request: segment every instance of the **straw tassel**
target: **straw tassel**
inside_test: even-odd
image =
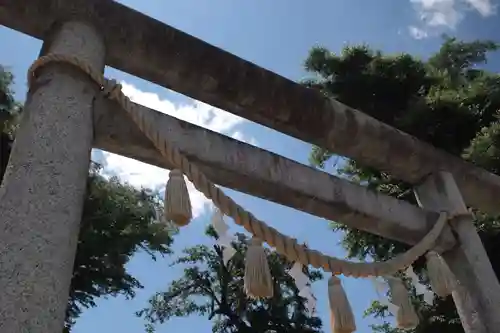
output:
[[[341,281],[337,276],[331,276],[328,282],[328,291],[330,310],[331,329],[333,333],[351,333],[356,331],[356,326],[354,316],[346,294],[342,286]]]
[[[262,245],[262,241],[254,237],[251,241],[246,253],[246,260],[244,280],[244,287],[247,295],[253,298],[267,298],[273,296],[273,283],[265,251]]]
[[[181,170],[175,169],[170,171],[168,180],[166,186],[164,206],[165,212],[165,219],[168,221],[173,221],[178,227],[186,226],[190,221],[192,217],[192,211],[190,199],[185,180]]]
[[[449,267],[441,256],[437,252],[433,251],[429,251],[426,255],[427,263],[427,271],[430,282],[431,288],[434,293],[443,298],[451,294],[456,287],[457,282],[455,276],[451,271]]]
[[[409,297],[408,292],[402,280],[398,278],[394,277],[389,277],[387,278],[392,297],[392,301],[391,303],[398,307],[396,318],[398,328],[403,329],[410,329],[418,327],[419,319]]]

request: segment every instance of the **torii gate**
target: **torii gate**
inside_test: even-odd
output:
[[[282,204],[388,238],[411,244],[418,242],[431,228],[441,210],[460,213],[466,210],[466,204],[490,213],[500,213],[500,178],[421,142],[362,113],[205,43],[136,11],[110,0],[1,0],[0,5],[0,23],[44,41],[41,56],[49,52],[77,56],[101,72],[108,65],[192,97],[253,121],[377,168],[418,186],[415,190],[421,208],[380,194],[266,151],[234,140],[143,107],[142,111],[153,118],[168,140],[199,165],[202,171],[215,183]],[[165,168],[172,168],[131,120],[125,117],[117,105],[98,96],[96,88],[84,75],[68,66],[55,64],[43,69],[28,93],[23,123],[17,135],[0,195],[0,331],[11,333],[51,333],[60,331],[63,323],[81,214],[91,148],[95,147]],[[460,287],[453,295],[466,333],[500,333],[500,286],[470,218],[462,218],[446,230],[439,242],[444,258],[460,282]]]

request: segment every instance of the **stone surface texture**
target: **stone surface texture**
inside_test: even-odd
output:
[[[38,38],[58,18],[83,18],[91,20],[105,37],[107,49],[106,64],[110,66],[194,98],[299,139],[328,149],[338,154],[352,158],[365,165],[370,165],[411,183],[418,184],[428,175],[436,171],[447,170],[453,174],[467,204],[481,209],[486,212],[500,213],[500,177],[487,172],[419,141],[414,138],[356,110],[326,98],[319,92],[307,88],[211,45],[115,1],[105,0],[1,0],[0,5],[0,23],[9,27]]]
[[[406,243],[413,244],[421,240],[434,224],[438,217],[438,213],[421,209],[416,206],[368,189],[327,173],[259,148],[147,108],[143,106],[135,105],[161,130],[160,135],[184,153],[192,161],[198,164],[206,175],[216,184],[281,204],[327,219],[341,222],[352,227]],[[95,146],[107,151],[139,160],[167,169],[173,168],[116,102],[98,98],[95,104]],[[443,239],[442,245],[447,248],[455,243],[449,231]]]
[[[0,5],[0,24],[39,38],[60,18],[89,20],[102,33],[107,51],[106,64],[263,125],[387,172],[396,177],[418,185],[431,174],[444,170],[451,173],[440,180],[441,184],[427,182],[416,189],[423,208],[436,211],[446,208],[461,210],[468,204],[486,212],[500,213],[500,177],[436,149],[359,111],[327,98],[320,93],[302,86],[111,0],[1,0]],[[26,114],[0,195],[0,332],[17,333],[58,333],[62,324],[85,186],[90,148],[92,143],[91,114],[95,90],[76,73],[54,65],[44,72],[27,102]],[[281,199],[285,204],[319,215],[329,215],[350,223],[355,227],[387,237],[412,229],[422,230],[422,221],[430,215],[401,203],[394,204],[384,197],[378,197],[322,175],[313,177],[331,182],[333,187],[319,190],[323,204],[311,193],[319,189],[305,177],[309,171],[275,155],[251,153],[250,148],[218,137],[203,144],[203,135],[210,136],[209,132],[194,132],[188,127],[168,127],[166,118],[157,117],[166,136],[175,133],[172,140],[183,138],[184,150],[195,160],[201,161],[208,175],[217,182],[217,176],[226,178],[227,184],[265,198]],[[443,255],[460,281],[470,300],[456,296],[457,306],[463,306],[469,318],[463,318],[468,333],[497,333],[500,329],[500,287],[469,218],[452,224],[460,245]],[[56,42],[51,46],[62,52],[75,52],[102,69],[104,48],[91,29],[74,23],[65,27]],[[131,135],[125,146],[120,128],[133,126],[121,120],[109,123],[115,136],[101,137],[96,142],[100,147],[148,162],[159,164],[157,157],[141,149],[147,146],[142,135]],[[285,185],[301,194],[284,200]],[[216,141],[224,142],[224,150],[213,149]],[[422,215],[416,220],[403,212]],[[202,146],[205,153],[197,151]]]
[[[443,257],[458,280],[458,287],[452,294],[465,333],[500,333],[500,285],[479,236],[476,231],[471,216],[463,216],[448,222],[457,238],[457,246],[443,253]],[[429,176],[420,186],[415,189],[416,198],[421,206],[437,211],[444,210],[452,214],[463,214],[468,212],[465,204],[451,173],[447,172],[441,172]]]
[[[28,93],[23,119],[14,144],[9,163],[0,191],[0,333],[53,333],[62,331],[69,290],[86,186],[93,137],[92,114],[97,88],[85,75],[66,65],[54,64],[40,70],[35,83]],[[105,51],[104,42],[95,29],[84,23],[70,22],[55,28],[45,41],[44,49],[56,53],[75,55],[85,60],[99,71],[103,71]]]

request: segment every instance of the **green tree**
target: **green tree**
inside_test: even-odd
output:
[[[77,249],[66,316],[66,332],[68,332],[84,308],[94,307],[97,298],[109,296],[124,295],[128,298],[134,297],[136,289],[143,288],[140,282],[127,271],[125,266],[133,254],[140,250],[145,251],[155,260],[158,255],[169,254],[174,229],[159,222],[156,217],[161,205],[157,194],[147,189],[137,189],[121,182],[116,177],[106,178],[100,172],[100,165],[91,163]],[[15,101],[11,87],[13,80],[12,74],[0,67],[0,112],[2,129],[1,136],[0,167],[0,181],[3,177],[21,108]]]
[[[15,101],[13,92],[11,88],[13,81],[13,75],[8,71],[4,67],[0,66],[0,179],[2,179],[8,160],[10,152],[10,148],[17,118],[20,110],[19,104]]]
[[[306,333],[321,332],[321,320],[309,314],[305,307],[305,299],[300,296],[293,280],[286,272],[293,265],[283,257],[273,252],[268,254],[268,259],[274,284],[275,292],[273,298],[256,300],[248,298],[244,291],[244,258],[248,240],[243,234],[238,234],[237,240],[233,244],[237,252],[225,266],[223,259],[223,248],[217,245],[210,246],[200,245],[185,249],[180,257],[172,265],[186,265],[183,276],[179,279],[173,281],[167,291],[158,293],[151,298],[148,307],[138,312],[138,316],[142,316],[148,321],[147,328],[148,332],[154,332],[154,324],[162,323],[173,317],[184,317],[194,314],[207,316],[208,320],[213,320],[213,333],[249,333],[254,332],[271,333]],[[320,279],[322,275],[317,271],[304,270],[305,274],[313,281]],[[217,235],[211,226],[206,233],[216,240]]]
[[[134,297],[136,289],[143,288],[142,284],[126,270],[126,265],[134,253],[139,250],[146,251],[154,261],[160,255],[170,254],[173,229],[156,220],[157,212],[160,207],[157,195],[151,191],[146,189],[139,190],[127,184],[122,183],[118,178],[114,177],[107,179],[99,173],[99,168],[94,163],[89,174],[87,194],[84,204],[77,251],[73,271],[67,314],[67,327],[70,327],[79,316],[84,308],[94,307],[96,298],[108,296],[124,295],[128,298]]]
[[[490,41],[464,42],[446,36],[440,49],[425,61],[407,54],[385,55],[364,45],[347,47],[338,55],[320,47],[313,48],[305,62],[305,69],[315,76],[303,83],[323,93],[452,154],[463,158],[494,173],[500,171],[500,125],[496,122],[500,108],[500,76],[480,68],[486,61],[488,52],[497,50],[498,45]],[[332,230],[344,232],[342,243],[350,257],[361,259],[369,257],[379,260],[384,260],[407,249],[406,245],[395,242],[332,222]],[[400,199],[415,203],[410,184],[401,181],[385,173],[352,160],[345,160],[338,172],[352,181]],[[414,301],[422,316],[422,324],[413,332],[418,333],[430,332],[455,333],[463,331],[451,298],[437,301],[433,307],[426,306],[421,299],[415,297]],[[499,218],[477,212],[476,223],[497,275],[500,273],[500,262],[495,256],[498,250],[499,232]],[[313,165],[323,168],[332,157],[332,153],[319,147],[313,147],[309,158]],[[375,302],[366,314],[382,318],[389,316],[386,308]],[[374,327],[374,332],[399,332],[386,324]],[[425,273],[419,260],[417,270],[426,283]]]

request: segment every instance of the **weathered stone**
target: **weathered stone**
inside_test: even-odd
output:
[[[458,280],[458,287],[452,294],[465,333],[500,333],[500,285],[478,234],[470,216],[461,216],[449,222],[453,231],[457,238],[457,246],[443,252],[443,257]],[[421,206],[437,211],[445,210],[452,214],[467,214],[468,211],[451,173],[447,172],[440,172],[430,176],[419,186],[414,190],[418,201]]]
[[[161,135],[170,143],[182,151],[192,161],[198,164],[206,175],[216,184],[243,192],[306,212],[324,218],[341,222],[351,227],[410,244],[414,244],[423,238],[438,218],[438,213],[424,210],[410,204],[368,189],[278,155],[183,121],[140,105],[136,105],[160,130]],[[168,169],[173,168],[116,102],[101,99],[97,99],[95,105],[95,146],[104,150]],[[443,246],[448,247],[454,244],[454,240],[449,231],[443,239]]]
[[[108,51],[106,64],[259,123],[387,172],[400,179],[416,184],[430,174],[444,169],[450,172],[438,186],[430,180],[417,189],[422,205],[429,209],[464,210],[465,206],[455,182],[460,189],[466,203],[487,212],[500,213],[500,178],[430,146],[373,118],[188,35],[114,1],[96,0],[3,0],[0,4],[0,23],[40,39],[51,25],[60,18],[88,20],[102,32]],[[0,330],[11,333],[51,333],[60,331],[67,299],[92,141],[92,112],[95,90],[80,74],[63,66],[53,66],[45,70],[28,97],[23,125],[18,135],[4,183],[0,190]],[[412,244],[428,229],[436,214],[374,193],[272,154],[260,151],[188,125],[173,122],[166,117],[155,114],[163,135],[171,135],[169,141],[187,139],[177,143],[215,182],[325,217],[340,220],[357,228]],[[471,313],[460,312],[467,331],[499,333],[498,309],[500,290],[484,250],[470,220],[465,218],[451,223],[460,245],[443,255],[461,282],[466,299],[455,292],[456,304]],[[96,144],[101,148],[168,168],[130,121],[108,122],[113,117],[105,113],[99,126],[111,126],[109,135],[97,137]],[[62,29],[51,48],[82,57],[102,70],[104,47],[92,29],[72,22]],[[127,138],[122,128],[129,128],[134,134]],[[171,125],[176,131],[165,130]]]
[[[93,135],[92,120],[93,103],[97,92],[96,85],[80,72],[66,65],[54,64],[40,70],[37,80],[28,94],[21,126],[18,130],[0,192],[0,332],[17,333],[48,333],[61,332],[67,303],[87,180]],[[104,44],[96,30],[83,23],[70,22],[56,28],[50,37],[45,48],[55,53],[74,55],[86,61],[99,71],[104,70]]]
[[[416,184],[434,171],[447,170],[453,174],[467,204],[481,209],[486,212],[500,213],[500,177],[487,172],[419,141],[358,111],[326,98],[321,94],[264,69],[114,1],[94,0],[3,0],[0,4],[0,23],[39,39],[55,19],[62,17],[86,18],[98,26],[105,37],[108,51],[105,64],[207,103],[302,140],[324,147],[338,154],[352,158],[361,163],[383,170],[400,179]]]

